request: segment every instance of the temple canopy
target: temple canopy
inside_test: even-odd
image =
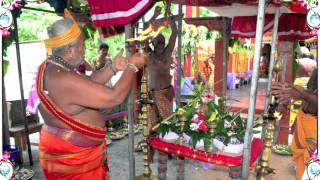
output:
[[[101,33],[105,37],[115,35],[124,31],[123,25],[134,22],[142,16],[152,5],[153,0],[131,0],[127,1],[117,0],[110,1],[92,0],[88,0],[91,13],[91,18],[94,26],[101,28]],[[258,1],[254,0],[240,0],[231,2],[226,0],[218,1],[200,0],[196,1],[190,0],[171,0],[172,3],[197,6],[205,6],[216,16],[228,17],[232,19],[231,37],[254,38],[256,30],[256,20],[258,9]],[[306,24],[306,16],[303,12],[307,9],[306,5],[300,2],[291,2],[286,4],[282,4],[278,1],[272,1],[266,8],[266,15],[265,20],[264,33],[272,30],[274,22],[274,13],[276,8],[280,8],[281,15],[279,21],[279,40],[283,41],[304,40],[317,35],[309,29]],[[289,17],[291,21],[287,21]],[[300,13],[293,13],[297,11]]]

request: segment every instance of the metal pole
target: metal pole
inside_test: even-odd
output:
[[[282,63],[281,74],[281,82],[285,82],[286,70],[288,59],[288,54],[286,51],[284,54],[284,58],[283,56],[282,61],[281,65]],[[288,44],[286,43],[290,43],[292,42],[288,42],[288,41],[284,43]]]
[[[15,40],[16,48],[17,61],[18,67],[19,80],[21,99],[21,106],[23,114],[24,119],[25,131],[26,140],[27,140],[28,153],[30,165],[31,166],[33,165],[33,161],[32,156],[30,142],[29,135],[28,124],[26,114],[26,112],[24,100],[24,92],[22,80],[21,60],[20,54],[19,43],[18,32],[17,17],[15,13],[13,13],[13,18],[15,26],[14,31]]]
[[[229,58],[228,53],[227,48],[228,50],[230,36],[231,26],[231,19],[227,18],[223,18],[223,30],[224,28],[223,35],[223,67],[222,71],[223,75],[222,76],[223,79],[222,84],[223,82],[222,91],[222,95],[225,96],[226,96],[227,86],[227,66],[228,56]]]
[[[317,128],[318,126],[317,131],[318,129],[317,138],[318,142],[317,143],[317,149],[318,157],[319,157],[320,141],[319,137],[320,129],[320,118],[318,115]],[[319,58],[320,54],[320,30],[318,30],[317,33],[317,57],[318,61],[317,61],[319,64],[320,56]],[[320,107],[318,103],[318,112],[320,112]],[[317,96],[318,95],[317,97],[318,99],[320,94],[318,90]],[[318,86],[320,82],[320,81],[319,77],[318,80]],[[319,100],[318,101],[319,103]]]
[[[251,141],[252,135],[253,121],[255,109],[258,81],[259,61],[261,53],[261,49],[263,33],[264,22],[265,12],[265,0],[259,0],[258,9],[257,23],[256,25],[255,50],[254,59],[253,72],[251,88],[250,93],[250,99],[248,113],[248,117],[245,136],[244,143],[243,163],[242,166],[242,180],[247,180],[248,178],[250,169],[249,168],[249,164],[251,152]]]
[[[181,49],[182,41],[182,14],[183,14],[182,10],[182,6],[183,5],[179,4],[179,11],[178,30],[178,44],[177,51],[178,55],[177,64],[177,79],[176,83],[177,87],[175,94],[176,103],[176,107],[178,108],[180,107],[181,97],[181,79],[182,73],[181,69],[182,53]]]
[[[272,74],[274,65],[276,49],[276,43],[278,35],[278,28],[280,12],[280,8],[278,6],[275,11],[274,22],[272,37],[271,51],[271,55],[269,64],[268,81],[266,92],[267,95],[266,96],[264,109],[264,113],[267,113],[271,98],[271,92]],[[264,139],[265,133],[265,128],[263,125],[262,135],[262,139]]]
[[[2,106],[1,112],[2,114],[2,131],[1,136],[2,134],[2,141],[3,145],[9,145],[10,143],[10,141],[9,127],[8,120],[7,106],[6,99],[5,88],[4,79],[4,74],[2,74]],[[1,62],[2,66],[3,68],[3,64]],[[1,148],[0,148],[1,150],[3,149]],[[3,70],[2,71],[3,73]]]
[[[2,96],[2,107],[0,111],[2,115],[2,117],[0,121],[1,125],[2,132],[0,136],[1,141],[2,139],[2,144],[5,145],[9,145],[10,143],[10,137],[9,130],[8,117],[6,99],[5,89],[4,78],[3,64],[4,62],[3,54],[2,39],[2,32],[0,29],[0,47],[1,65],[0,72],[1,70],[2,80],[1,82],[2,86],[2,92],[0,96]],[[2,148],[0,148],[0,160],[2,157]]]
[[[134,103],[133,97],[134,99],[134,92],[132,88],[128,97],[128,140],[129,160],[129,178],[130,180],[134,180],[135,178],[135,160],[133,152],[134,146],[134,117],[133,113]],[[125,36],[126,40],[132,37],[132,29],[131,24],[127,24],[129,25],[125,25]],[[126,44],[126,57],[130,56],[131,54],[129,46],[129,44]]]
[[[2,46],[2,30],[0,30],[0,47],[1,51],[0,49],[1,61],[1,65],[0,72],[1,72],[0,74],[2,75],[1,88],[2,86],[1,90],[3,91],[4,90],[3,87],[3,75],[4,77],[3,73],[2,68],[3,70],[3,61]],[[4,122],[2,122],[4,119],[3,114],[4,116],[2,109],[4,108],[0,108],[0,111],[2,115],[2,117],[0,121],[1,121],[0,124],[0,129],[3,131],[1,132],[5,132],[4,131],[2,124]],[[2,139],[3,140],[2,134],[4,133],[1,133],[0,132],[0,137],[1,141],[0,139],[1,143],[0,142],[1,146],[3,143]],[[0,147],[0,159],[2,159],[2,147]],[[0,94],[2,101],[2,105],[4,105],[2,95],[3,92],[1,92],[1,96]]]

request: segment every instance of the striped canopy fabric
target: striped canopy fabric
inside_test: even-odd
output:
[[[91,18],[93,22],[93,25],[98,27],[116,25],[124,25],[136,20],[150,5],[153,1],[151,0],[88,0],[88,2],[90,9],[91,14]]]
[[[307,26],[306,21],[306,15],[298,13],[285,13],[280,16],[279,20],[278,35],[280,41],[285,41],[304,40],[316,36],[316,31],[312,30]],[[251,38],[255,38],[256,28],[256,22],[257,16],[239,16],[233,18],[232,23],[232,30],[231,35],[232,37]],[[274,21],[274,14],[266,14],[265,19],[264,32],[271,32],[273,27]]]

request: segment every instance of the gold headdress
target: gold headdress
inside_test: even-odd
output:
[[[76,22],[73,18],[69,11],[66,8],[64,11],[64,16],[69,19],[72,20],[73,23],[71,27],[65,32],[64,33],[54,37],[44,40],[44,43],[47,50],[47,52],[50,56],[52,53],[52,49],[55,48],[59,47],[64,46],[74,41],[81,35],[81,31]]]

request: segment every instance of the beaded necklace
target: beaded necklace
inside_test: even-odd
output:
[[[76,68],[72,65],[67,62],[60,57],[58,56],[49,56],[48,58],[48,62],[49,62],[57,66],[58,66],[67,71],[74,71]]]

